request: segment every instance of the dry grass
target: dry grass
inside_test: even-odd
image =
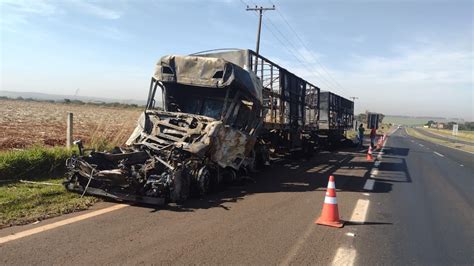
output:
[[[0,150],[23,149],[36,145],[53,147],[51,146],[65,145],[66,137],[66,117],[68,112],[74,113],[74,139],[82,139],[89,146],[99,145],[106,140],[109,145],[122,145],[126,140],[136,126],[136,122],[142,109],[132,109],[105,107],[90,105],[81,105],[54,103],[21,101],[0,99]]]
[[[66,119],[68,111],[74,113],[74,139],[82,139],[86,146],[101,149],[105,147],[118,146],[123,144],[136,126],[136,122],[142,110],[137,108],[118,108],[98,106],[11,100],[0,99],[0,227],[18,224],[22,224],[78,210],[89,208],[98,198],[90,197],[81,198],[75,193],[69,193],[61,184],[63,178],[61,174],[64,162],[72,151],[59,148],[50,149],[46,147],[65,146],[66,136]],[[45,181],[56,184],[51,186],[19,183],[20,178],[38,181]],[[51,178],[54,172],[59,172],[57,178]]]

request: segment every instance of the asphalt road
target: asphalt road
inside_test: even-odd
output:
[[[364,265],[387,264],[468,264],[473,265],[474,221],[473,203],[474,181],[473,159],[470,154],[424,142],[407,136],[403,129],[398,129],[388,140],[378,163],[367,161],[363,152],[350,150],[320,154],[309,160],[281,161],[255,176],[256,183],[230,187],[225,191],[199,199],[190,200],[184,205],[156,209],[144,206],[129,206],[0,244],[0,263],[5,265],[46,264],[324,264],[351,264]],[[337,229],[313,224],[321,211],[328,177],[331,173],[336,176],[337,196],[341,218],[347,222],[343,229]],[[52,227],[55,223],[114,206],[116,203],[101,203],[89,211],[62,216],[36,224],[0,230],[0,242],[8,236],[15,235],[30,229]]]
[[[414,128],[414,130],[415,130],[421,134],[426,135],[426,136],[439,139],[452,142],[454,143],[458,143],[466,145],[474,146],[474,144],[473,142],[457,139],[455,137],[451,136],[445,136],[438,134],[419,128]]]
[[[473,265],[474,261],[474,155],[407,136],[405,129],[399,129],[390,137],[380,169],[375,188],[379,189],[387,183],[393,185],[390,195],[374,195],[373,200],[379,203],[370,211],[374,220],[380,217],[388,218],[393,225],[386,227],[372,227],[370,233],[372,237],[367,237],[365,243],[361,241],[356,247],[368,254],[371,250],[376,254],[387,254],[386,260],[382,262],[399,265],[415,264],[432,265]],[[379,264],[379,259],[375,256],[363,256],[362,261],[366,264]],[[380,247],[386,247],[384,252]]]

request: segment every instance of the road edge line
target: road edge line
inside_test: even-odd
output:
[[[0,244],[4,244],[8,242],[29,236],[47,231],[56,228],[73,223],[97,216],[117,210],[126,207],[131,206],[127,204],[118,204],[113,206],[106,208],[94,211],[84,214],[59,221],[49,224],[37,227],[16,233],[0,238]]]

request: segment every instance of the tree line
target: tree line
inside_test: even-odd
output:
[[[12,98],[4,96],[0,96],[0,99],[11,100],[25,101],[36,102],[59,103],[66,104],[85,105],[104,106],[108,107],[125,108],[144,108],[144,105],[132,104],[123,103],[115,102],[87,102],[75,99],[70,99],[66,98],[62,100],[52,100],[28,98],[21,97]]]
[[[447,129],[452,130],[454,125],[458,124],[458,130],[474,131],[474,122],[470,122],[458,123],[450,121],[450,122],[443,123],[445,122],[438,122],[443,124],[443,129]],[[429,127],[432,127],[433,123],[435,125],[439,123],[430,119],[425,125]]]

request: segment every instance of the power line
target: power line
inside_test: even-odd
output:
[[[291,25],[283,14],[278,10],[276,10],[277,12],[283,20],[287,25],[288,27],[294,34],[298,39],[302,45],[309,53],[312,58],[313,56],[313,60],[317,62],[321,67],[321,69],[325,71],[327,74],[337,86],[338,87],[343,90],[345,91],[346,89],[339,83],[335,80],[329,72],[319,60],[313,55],[311,51],[307,46],[306,44],[296,31]],[[271,0],[267,0],[272,4],[274,4]]]
[[[307,62],[303,64],[308,71],[312,72],[315,77],[320,81],[324,81],[324,82],[328,87],[332,89],[333,86],[329,80],[324,77],[322,73],[316,69],[311,69],[311,63],[305,60],[305,55],[301,54],[293,43],[292,41],[291,41],[287,38],[285,36],[278,28],[269,18],[268,21],[276,30],[282,37],[286,42],[287,43],[282,43],[283,46],[287,47],[286,44],[288,44],[292,47],[293,51],[293,53],[297,54]],[[318,75],[314,74],[317,73]]]
[[[314,71],[309,67],[311,64],[307,62],[302,62],[306,60],[304,60],[305,57],[298,51],[293,43],[285,37],[285,36],[278,28],[278,27],[273,24],[270,19],[266,19],[272,26],[267,25],[264,20],[262,22],[264,26],[274,37],[289,53],[291,55],[313,76],[321,83],[324,83],[330,90],[334,90],[331,84],[320,72],[315,69],[319,75],[316,75]],[[280,34],[281,38],[272,30],[272,27]],[[247,6],[249,5],[244,1],[240,0],[240,2]],[[292,47],[293,51],[287,46],[289,45]],[[302,60],[295,54],[298,54],[303,60]],[[280,39],[282,38],[285,40]]]

